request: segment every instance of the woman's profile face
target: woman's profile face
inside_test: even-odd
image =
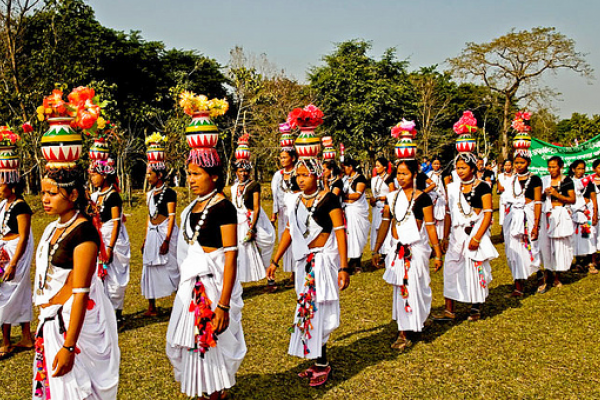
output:
[[[212,176],[203,168],[191,162],[188,167],[188,180],[190,185],[190,189],[194,195],[199,196],[203,196],[207,194],[212,192],[216,187],[217,177]]]
[[[317,177],[308,170],[304,165],[299,165],[296,171],[296,176],[298,185],[300,189],[305,193],[313,194],[318,188],[317,181]]]
[[[50,215],[61,215],[66,212],[72,210],[78,195],[76,190],[73,191],[70,197],[64,188],[59,188],[54,181],[48,178],[44,178],[42,181],[42,189],[41,193],[42,199],[42,204],[45,212]]]
[[[413,185],[413,175],[412,173],[404,163],[400,163],[397,168],[397,175],[396,177],[398,181],[398,183],[403,189],[407,189],[412,187]]]

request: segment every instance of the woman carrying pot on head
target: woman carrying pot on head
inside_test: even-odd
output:
[[[598,196],[600,193],[600,159],[598,159],[593,162],[592,166],[595,173],[592,176],[592,182],[594,183],[596,190],[596,202],[598,202]],[[594,235],[596,239],[596,246],[599,251],[600,249],[600,233],[598,223],[598,218],[592,220],[597,224],[593,225]],[[598,261],[598,253],[593,254],[593,264],[595,265],[589,267],[588,272],[591,274],[598,274],[598,268],[597,270]]]
[[[398,152],[400,158],[396,168],[396,176],[400,186],[398,190],[387,195],[383,213],[383,219],[375,248],[377,252],[383,244],[391,224],[391,245],[392,251],[385,260],[386,268],[383,279],[393,287],[392,319],[396,320],[398,325],[398,335],[391,347],[402,352],[411,347],[417,333],[422,331],[431,309],[432,292],[430,287],[429,260],[433,248],[435,255],[435,267],[437,272],[442,265],[442,253],[435,226],[434,207],[430,197],[415,187],[419,164],[414,158],[414,150]],[[397,144],[397,148],[406,145],[405,141]]]
[[[348,261],[349,267],[352,272],[362,272],[361,263],[361,259],[363,251],[368,239],[370,223],[369,218],[369,207],[367,202],[365,193],[367,181],[363,174],[360,171],[358,161],[347,155],[344,160],[343,165],[345,175],[343,180],[344,186],[343,204],[345,217],[346,218],[348,250]]]
[[[538,293],[544,293],[549,290],[551,286],[562,287],[560,280],[560,273],[569,270],[574,257],[573,248],[573,240],[574,228],[568,206],[577,202],[572,179],[563,175],[564,162],[559,156],[553,156],[547,162],[549,174],[542,179],[543,187],[543,200],[542,217],[539,244],[545,272],[544,283],[538,287]]]
[[[180,382],[181,392],[191,397],[203,396],[214,400],[226,398],[225,390],[235,385],[235,375],[246,353],[246,347],[241,323],[242,297],[242,288],[237,279],[238,223],[236,207],[221,193],[224,186],[223,168],[218,155],[214,147],[192,148],[187,164],[190,190],[197,196],[182,212],[177,248],[180,280],[167,331],[167,355],[173,367],[176,381]]]
[[[444,223],[446,212],[446,208],[447,198],[445,185],[443,177],[442,163],[440,158],[436,156],[432,160],[432,170],[427,174],[429,178],[435,186],[434,190],[430,191],[429,194],[433,202],[434,218],[436,223],[435,225],[438,238],[443,238],[444,230]]]
[[[445,309],[443,313],[436,316],[436,320],[452,320],[456,319],[454,306],[456,301],[472,304],[468,321],[476,321],[480,319],[483,305],[489,294],[489,284],[492,278],[490,261],[499,256],[491,241],[490,232],[492,217],[492,200],[491,187],[485,182],[476,178],[477,168],[477,157],[471,153],[475,144],[469,134],[477,130],[477,122],[472,113],[466,110],[462,117],[454,126],[454,130],[459,136],[457,143],[458,155],[455,160],[455,169],[459,179],[448,185],[448,208],[444,234],[443,245],[446,250],[444,265],[444,287]]]
[[[30,323],[33,317],[30,269],[34,246],[34,242],[31,227],[31,220],[32,210],[22,196],[24,183],[19,172],[19,159],[14,149],[17,140],[11,142],[9,137],[18,138],[8,127],[1,127],[0,139],[11,146],[5,147],[3,164],[0,169],[0,311],[0,321],[3,337],[0,349],[0,360],[9,357],[15,348],[30,349],[34,347],[30,329]],[[12,325],[21,325],[22,339],[13,346],[11,342],[11,329]]]
[[[99,269],[98,273],[104,284],[105,291],[116,311],[117,321],[121,327],[124,322],[123,314],[125,291],[130,279],[130,242],[128,234],[123,222],[123,202],[118,191],[115,161],[109,158],[108,160],[93,160],[89,169],[90,183],[98,190],[90,195],[94,212],[94,221],[102,239],[99,250]]]
[[[120,352],[118,345],[117,325],[112,305],[96,272],[98,250],[101,240],[95,226],[85,212],[88,205],[84,190],[83,171],[78,167],[54,167],[50,162],[42,183],[42,202],[45,213],[59,217],[47,226],[41,238],[36,254],[35,304],[39,307],[39,321],[36,337],[36,356],[34,366],[33,398],[45,400],[50,398],[67,400],[98,399],[116,399],[119,379]]]
[[[570,165],[569,172],[569,176],[573,181],[576,198],[575,202],[570,208],[575,232],[573,236],[573,251],[576,258],[576,264],[575,269],[582,272],[595,269],[592,257],[597,251],[597,241],[593,227],[597,225],[598,215],[598,209],[596,192],[596,188],[591,178],[584,179],[586,165],[583,160],[577,160]]]
[[[159,135],[149,141],[148,156],[148,164],[146,176],[148,184],[152,187],[146,195],[146,202],[148,206],[148,217],[146,227],[146,236],[142,247],[143,261],[143,267],[140,287],[142,294],[148,301],[148,308],[144,316],[155,316],[159,314],[156,305],[156,299],[169,296],[177,290],[180,277],[177,262],[177,238],[178,230],[176,219],[177,193],[167,185],[167,170],[164,160],[164,138]]]
[[[293,147],[293,141],[289,124],[285,123],[280,125],[280,130],[282,137],[280,141],[281,147],[279,155],[279,161],[282,168],[273,175],[271,186],[273,202],[273,211],[270,219],[273,224],[278,223],[278,238],[280,241],[287,224],[287,211],[285,207],[285,196],[298,192],[299,190],[293,171],[298,158],[295,150]],[[291,278],[286,287],[293,287],[294,278],[293,261],[291,251],[287,251],[283,257],[282,262],[283,271],[292,274]]]
[[[342,178],[343,173],[336,160],[323,160],[323,179],[324,189],[332,193],[337,196],[340,201],[340,205],[342,204],[342,200],[344,192],[344,184]]]
[[[248,146],[249,135],[245,134],[238,140],[239,145],[236,151],[236,161],[235,166],[237,180],[231,187],[231,195],[237,211],[238,225],[238,273],[237,278],[241,283],[258,281],[266,277],[265,272],[272,254],[275,241],[275,230],[261,206],[261,188],[259,183],[250,178],[252,166],[249,160],[250,154]],[[275,290],[274,282],[269,281],[270,290]]]
[[[371,179],[371,189],[372,195],[370,199],[370,204],[372,208],[370,242],[372,254],[375,254],[375,248],[379,230],[382,224],[383,212],[386,197],[390,192],[395,190],[394,180],[395,176],[392,172],[392,164],[384,157],[380,157],[375,161],[374,175]],[[388,250],[384,245],[380,250],[384,256],[383,261]],[[379,266],[373,258],[372,261],[373,267],[378,268]],[[386,228],[386,236],[388,231]]]

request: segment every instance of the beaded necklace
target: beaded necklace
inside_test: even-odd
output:
[[[399,195],[402,190],[398,190],[396,193],[392,206],[392,212],[395,220],[398,226],[401,226],[412,213],[412,211],[414,204],[415,198],[414,196],[415,190],[414,187],[411,193],[411,196],[408,207],[404,214],[404,216],[400,219],[398,219],[395,210],[396,212],[396,205]]]
[[[378,185],[377,182],[373,191],[374,196],[377,200],[378,197],[380,197],[381,191],[383,184],[388,177],[388,175],[386,172],[383,177],[377,176],[378,180]]]
[[[113,189],[112,184],[108,189],[102,192],[97,192],[98,196],[97,197],[98,200],[102,195],[102,202],[98,207],[98,214],[102,214],[104,210],[105,206],[105,202],[107,197],[109,196]]]
[[[78,210],[71,219],[64,223],[60,223],[60,219],[56,221],[56,224],[52,232],[49,237],[50,242],[55,233],[59,229],[63,230],[59,236],[54,244],[48,247],[48,255],[46,267],[44,273],[43,279],[40,280],[38,287],[40,294],[44,289],[46,284],[48,272],[50,271],[51,267],[51,261],[55,253],[66,236],[68,229],[77,219],[80,214]]]
[[[238,185],[235,200],[236,206],[239,210],[240,209],[244,206],[244,200],[247,188],[251,182],[250,180],[244,183],[244,184],[242,193],[240,194],[241,183],[239,184]],[[240,201],[240,197],[241,199],[241,204]]]
[[[356,171],[354,175],[349,177],[349,179],[345,182],[348,184],[348,188],[351,189],[354,182],[359,176],[360,174],[357,172]]]
[[[526,193],[531,181],[532,176],[531,172],[527,172],[526,174],[519,174],[517,173],[512,185],[513,196],[516,198],[520,198],[522,196]],[[518,194],[516,190],[516,186],[517,180],[520,183],[519,177],[525,177],[523,176],[527,176],[527,180],[526,180],[524,185],[521,190]]]
[[[286,173],[284,168],[279,172],[281,172],[282,178],[280,182],[280,187],[284,192],[285,193],[290,193],[292,190],[292,183],[291,178],[292,178],[291,174],[291,170],[288,174],[289,176],[290,174],[289,179],[284,178]]]
[[[7,228],[7,222],[10,220],[11,212],[14,206],[20,201],[22,201],[20,199],[16,199],[16,200],[12,202],[6,211],[3,219],[0,234],[0,239],[2,239],[3,238]]]
[[[474,178],[469,181],[461,181],[460,190],[460,195],[458,201],[458,206],[459,210],[465,218],[470,218],[473,214],[473,207],[469,204],[469,212],[465,214],[464,208],[462,202],[463,197],[468,204],[468,202],[463,191],[463,188],[468,185],[471,185],[470,198],[471,200],[474,196],[475,190],[479,181],[478,179]]]
[[[158,201],[155,201],[155,209],[154,213],[150,213],[150,219],[153,220],[158,216],[159,208],[159,207],[162,203],[166,190],[167,190],[166,185],[162,184],[164,185],[160,188],[162,190],[160,191]],[[154,197],[156,193],[156,192],[154,188],[150,197],[150,201],[154,201]]]
[[[196,241],[199,235],[200,230],[204,224],[208,213],[208,210],[214,205],[213,201],[217,193],[216,189],[210,193],[206,195],[201,197],[199,196],[190,207],[190,212],[186,214],[186,219],[184,223],[183,235],[186,241],[191,245]],[[208,201],[203,210],[199,220],[193,230],[193,234],[191,238],[188,236],[187,231],[188,222],[193,209],[198,202],[202,202],[208,199]]]
[[[317,206],[323,197],[323,195],[320,195],[318,191],[313,195],[309,195],[311,199],[314,198],[314,195],[319,195],[312,203],[310,210],[306,204],[305,206],[307,209],[308,213],[305,221],[305,225],[306,229],[303,233],[303,237],[306,238],[309,236],[310,232],[309,226],[310,220],[313,216],[313,215],[316,210]],[[304,195],[303,192],[302,196],[298,196],[295,207],[295,215],[298,216],[298,211],[299,205]]]

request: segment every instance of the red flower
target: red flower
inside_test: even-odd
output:
[[[477,121],[472,112],[470,111],[464,111],[463,116],[454,124],[453,129],[457,134],[475,133],[477,130]]]
[[[68,95],[68,99],[70,103],[76,107],[83,106],[87,101],[91,102],[95,95],[95,92],[93,88],[90,88],[81,86],[72,90],[72,92]]]
[[[29,122],[25,122],[22,126],[24,133],[29,133],[33,132],[33,128],[30,124]]]

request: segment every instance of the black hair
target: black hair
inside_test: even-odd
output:
[[[438,156],[434,156],[433,158],[432,156],[431,162],[433,165],[433,162],[438,161],[441,163],[442,163],[442,159]]]
[[[389,162],[386,157],[381,156],[376,159],[376,162],[378,162],[387,169],[389,168]]]
[[[477,166],[477,161],[481,159],[482,158],[478,158],[474,157],[471,153],[459,153],[459,154],[456,159],[455,164],[460,160],[461,160],[467,164],[471,169],[474,174],[478,169]]]
[[[324,166],[331,170],[333,176],[340,176],[342,172],[340,168],[335,160],[326,160],[323,162],[323,166]]]
[[[413,159],[408,160],[404,160],[402,159],[397,161],[396,168],[396,171],[398,167],[403,164],[407,167],[413,176],[413,178],[415,178],[419,171],[419,165],[418,161]]]
[[[89,219],[89,215],[87,214],[87,210],[90,203],[85,188],[84,171],[79,165],[69,169],[59,168],[51,168],[46,171],[44,178],[52,180],[58,184],[59,188],[64,188],[68,196],[75,190],[77,190],[78,194],[77,200],[75,202],[75,209],[79,211],[84,216]]]
[[[570,164],[569,169],[568,175],[569,177],[573,177],[575,173],[575,169],[581,164],[583,164],[585,169],[585,161],[581,160],[577,160]]]
[[[564,163],[563,159],[559,156],[554,156],[547,160],[547,164],[549,167],[550,162],[556,162],[558,166],[558,167],[562,169],[564,167]]]
[[[355,159],[350,156],[346,155],[342,164],[344,166],[351,166],[356,172],[361,173],[362,173],[358,160]]]
[[[503,168],[505,166],[507,162],[511,162],[512,165],[513,161],[511,158],[506,158],[503,162],[502,164]]]
[[[208,167],[204,167],[200,166],[198,167],[204,169],[209,175],[213,176],[217,176],[217,180],[215,186],[218,192],[222,192],[222,191],[225,186],[224,167],[219,165],[219,166]]]
[[[18,198],[22,198],[25,187],[25,182],[24,177],[20,176],[17,182],[13,182],[9,183],[6,184],[8,188],[10,188],[17,197]]]
[[[596,161],[595,159],[592,165],[593,169],[595,169],[599,166],[597,165],[600,165],[600,159],[596,159]]]
[[[293,160],[293,164],[295,165],[295,164],[298,160],[298,155],[295,149],[290,147],[291,148],[287,148],[287,147],[281,149],[280,153],[286,152]]]

